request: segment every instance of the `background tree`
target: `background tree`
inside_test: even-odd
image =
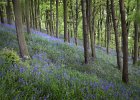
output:
[[[30,18],[29,14],[30,16],[30,12],[29,8],[30,4],[29,0],[25,0],[26,8],[25,6],[26,17],[26,21],[27,33],[31,33],[30,28]]]
[[[1,23],[4,23],[4,15],[3,6],[1,6],[0,9],[0,17]]]
[[[64,42],[68,42],[68,38],[67,27],[67,0],[63,0],[63,4],[64,16]]]
[[[12,24],[12,13],[11,0],[7,0],[6,12],[7,14],[7,22],[8,24]]]

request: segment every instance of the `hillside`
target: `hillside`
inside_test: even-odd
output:
[[[63,43],[63,40],[52,37],[44,33],[38,31],[32,30],[32,34],[28,35],[26,32],[26,39],[29,51],[30,56],[30,60],[24,61],[21,60],[18,55],[19,55],[18,43],[16,38],[16,34],[15,27],[11,25],[1,24],[0,27],[0,100],[9,100],[13,99],[24,100],[28,99],[29,100],[72,100],[102,100],[100,99],[107,100],[140,100],[140,67],[129,64],[129,84],[123,84],[121,80],[121,72],[117,69],[116,65],[116,57],[113,55],[107,55],[101,48],[96,48],[97,58],[96,60],[90,59],[89,64],[85,65],[83,61],[84,61],[84,53],[82,45],[76,46],[72,43]]]

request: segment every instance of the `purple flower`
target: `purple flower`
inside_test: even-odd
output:
[[[25,85],[26,83],[24,79],[23,78],[19,78],[19,82]]]
[[[107,91],[111,88],[109,87],[111,86],[102,84],[102,89],[105,91]]]
[[[38,71],[38,67],[36,65],[33,70],[33,74],[34,73]]]
[[[20,69],[20,73],[24,73],[25,72],[25,68],[21,67],[20,67],[19,71]]]

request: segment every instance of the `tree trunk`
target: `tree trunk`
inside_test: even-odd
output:
[[[89,60],[89,36],[88,32],[87,28],[88,30],[87,24],[86,11],[86,0],[81,0],[82,7],[82,11],[83,25],[83,38],[84,50],[85,64],[88,64]]]
[[[133,64],[136,64],[138,56],[138,25],[136,20],[134,23],[135,34],[134,39],[134,51]]]
[[[75,42],[76,46],[78,43],[77,38],[78,26],[78,8],[79,10],[78,5],[78,0],[76,0],[76,20],[75,18],[76,21],[75,26],[75,30],[74,34]]]
[[[21,0],[12,0],[14,6],[15,20],[16,30],[18,42],[19,46],[20,54],[23,59],[25,59],[29,58],[29,55],[26,43],[24,33],[23,35],[22,22],[21,7]]]
[[[4,16],[3,7],[1,5],[0,10],[0,15],[1,23],[4,23]]]
[[[35,1],[31,0],[31,6],[32,18],[31,17],[32,21],[32,26],[35,30],[35,19],[34,6],[34,2]]]
[[[26,15],[26,21],[27,33],[30,34],[31,33],[30,28],[30,18],[29,13],[30,15],[29,4],[30,6],[29,1],[30,0],[25,0],[26,5],[25,9]]]
[[[67,0],[63,0],[63,4],[64,14],[64,42],[68,42],[68,38],[67,27]]]
[[[92,57],[95,58],[95,54],[94,47],[95,49],[94,42],[94,36],[92,28],[92,10],[91,3],[92,5],[92,0],[86,0],[87,6],[87,18],[88,22],[87,20],[88,24],[88,28],[90,35],[90,41],[91,49]]]
[[[40,0],[37,0],[37,18],[39,31],[41,31],[41,21],[40,8]]]
[[[54,34],[53,29],[53,4],[52,0],[50,0],[50,34],[53,35]]]
[[[107,0],[107,5],[106,3],[107,9],[106,8],[107,14],[106,21],[107,29],[107,55],[109,53],[109,49],[110,41],[110,11],[109,0]]]
[[[7,0],[6,13],[7,11],[7,22],[8,24],[12,24],[12,8],[10,2],[10,0]]]
[[[124,1],[125,0],[119,0],[120,9],[121,19],[122,32],[122,36],[123,48],[123,67],[122,80],[123,82],[128,83],[129,79],[128,78],[128,36],[126,24],[125,14]]]
[[[56,0],[56,36],[58,39],[59,35],[58,30],[59,26],[58,21],[59,21],[58,16],[59,12],[58,11],[58,6],[59,0]]]
[[[113,24],[115,36],[116,48],[117,58],[117,62],[118,68],[120,71],[122,67],[121,64],[120,51],[119,35],[118,30],[118,29],[116,21],[117,21],[115,14],[114,5],[114,0],[111,0],[111,4],[112,18]]]

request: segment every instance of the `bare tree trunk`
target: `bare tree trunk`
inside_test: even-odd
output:
[[[138,25],[135,19],[134,26],[135,31],[134,42],[134,51],[133,64],[136,64],[138,56]]]
[[[10,2],[10,0],[7,0],[6,13],[7,11],[7,22],[8,24],[12,24],[12,8]]]
[[[40,0],[37,0],[37,18],[39,31],[41,31],[41,19],[40,6]]]
[[[92,5],[92,0],[86,0],[87,6],[87,17],[88,23],[87,21],[88,25],[88,29],[90,34],[90,39],[91,51],[92,57],[95,58],[95,54],[94,47],[95,49],[94,38],[94,34],[92,28],[92,10],[91,3]]]
[[[67,27],[67,0],[63,0],[63,4],[64,14],[64,42],[68,42],[68,38]]]
[[[32,18],[32,26],[35,30],[36,25],[35,27],[35,19],[34,6],[34,2],[35,1],[31,0],[31,6]]]
[[[58,20],[59,22],[58,18],[58,14],[59,14],[58,10],[58,6],[59,0],[56,0],[56,36],[58,39],[59,35],[58,30],[59,27]]]
[[[115,14],[114,5],[114,0],[111,0],[111,4],[112,18],[113,24],[115,35],[116,49],[117,57],[117,61],[118,69],[122,70],[121,69],[122,67],[121,63],[120,52],[120,47],[119,36],[118,29],[116,21],[117,21]]]
[[[29,1],[30,0],[25,0],[26,5],[25,9],[26,15],[26,21],[27,33],[30,34],[31,33],[30,28],[30,18],[29,13],[30,15],[29,4],[30,6]]]
[[[53,4],[52,0],[50,0],[50,34],[53,35],[54,35],[53,28]]]
[[[122,40],[123,44],[123,67],[122,80],[123,82],[128,83],[129,79],[128,78],[128,36],[126,24],[125,14],[124,1],[125,0],[119,0],[120,10],[121,15],[121,19],[122,33],[122,38],[123,42]]]
[[[89,36],[87,28],[88,29],[87,23],[86,12],[86,0],[81,0],[82,7],[82,11],[83,23],[83,38],[84,50],[85,64],[88,64],[89,60]]]
[[[106,8],[107,14],[106,20],[107,30],[107,55],[109,53],[109,49],[110,41],[110,11],[109,0],[107,0],[106,7],[107,5],[107,10]]]
[[[76,46],[78,43],[77,38],[78,26],[78,8],[79,10],[78,4],[78,0],[76,0],[76,17],[75,21],[76,19],[75,30],[74,34],[75,42]]]
[[[18,42],[19,46],[20,54],[23,59],[25,59],[29,58],[29,55],[26,43],[24,33],[23,35],[22,22],[21,7],[21,0],[12,0],[13,2],[14,8],[15,18],[16,30]]]
[[[4,16],[3,7],[1,5],[0,10],[0,17],[1,23],[5,23],[4,20]]]

